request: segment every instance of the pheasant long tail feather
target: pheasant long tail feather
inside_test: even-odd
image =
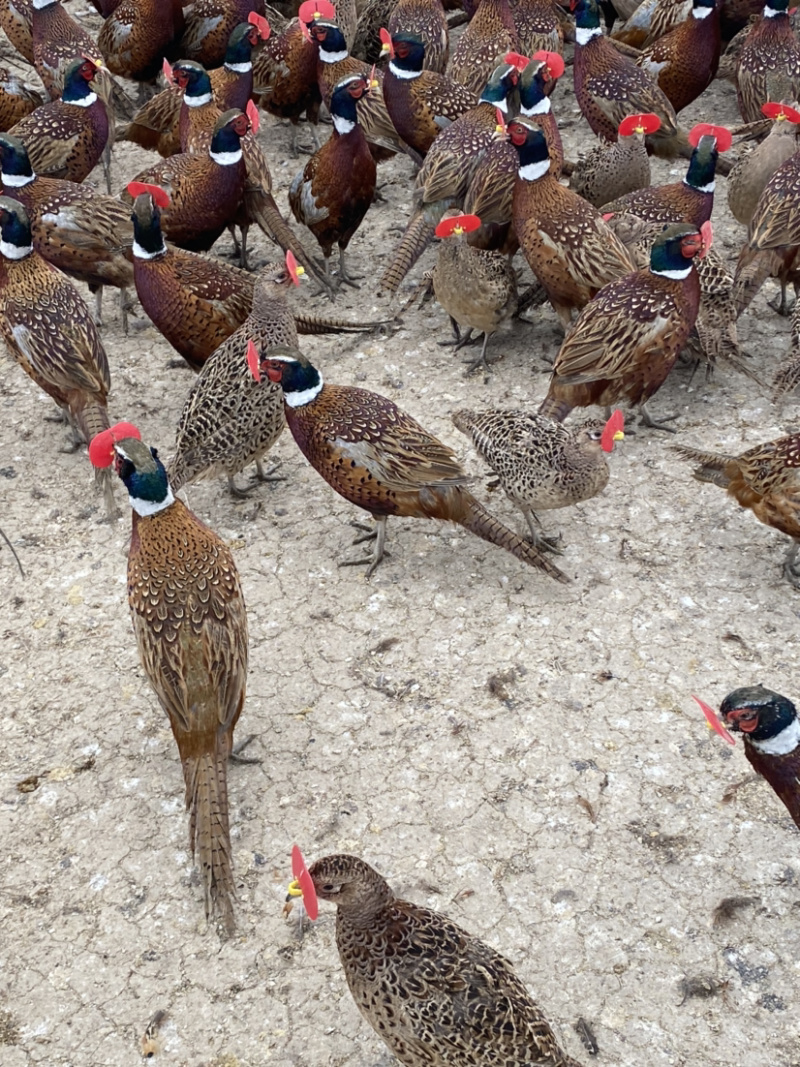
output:
[[[420,492],[420,502],[424,511],[432,517],[454,521],[480,538],[506,550],[522,562],[539,569],[563,584],[569,581],[566,575],[557,567],[536,547],[505,526],[481,505],[479,501],[466,490],[460,487],[453,487],[444,493],[434,488],[425,489]]]
[[[110,427],[110,423],[106,405],[90,398],[87,402],[71,405],[70,413],[87,445],[91,442],[94,436]],[[95,482],[103,495],[106,512],[109,518],[116,518],[118,513],[114,498],[114,484],[116,480],[112,468],[95,468]]]
[[[542,402],[538,410],[538,413],[557,422],[563,422],[572,409],[572,405],[556,396],[548,394]]]
[[[407,274],[434,238],[436,226],[439,220],[433,221],[426,218],[426,214],[420,211],[411,220],[396,250],[388,267],[381,278],[379,285],[380,290],[394,294]]]
[[[190,847],[200,869],[204,889],[206,918],[215,913],[220,915],[228,932],[234,929],[233,900],[235,896],[229,829],[227,785],[228,746],[214,754],[206,754],[185,760],[183,765],[186,790],[186,806],[190,816]]]
[[[750,304],[767,278],[775,271],[779,269],[781,258],[774,249],[758,250],[745,245],[740,255],[737,265],[732,296],[738,315],[742,313]]]
[[[294,314],[297,333],[305,335],[315,335],[335,333],[354,333],[367,332],[380,326],[385,325],[395,320],[380,320],[372,322],[351,322],[341,319],[322,316],[303,312]]]
[[[291,250],[300,264],[322,283],[325,278],[324,269],[306,252],[297,236],[283,217],[272,195],[262,189],[248,188],[245,193],[246,208],[250,216],[265,234],[285,251]]]

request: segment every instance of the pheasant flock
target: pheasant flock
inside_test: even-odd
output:
[[[437,0],[276,10],[256,0],[92,0],[2,0],[0,326],[10,355],[3,381],[5,656],[1,676],[10,713],[3,800],[10,860],[2,913],[8,1006],[0,1005],[0,1047],[55,1064],[73,1062],[82,1042],[54,1016],[67,1013],[91,1043],[86,1062],[121,1062],[139,1038],[142,1055],[194,1063],[367,1063],[374,1059],[341,984],[402,1064],[575,1064],[612,1063],[794,1064],[795,873],[789,847],[800,824],[800,732],[792,694],[800,532],[794,390],[800,380],[796,286],[800,48],[785,8],[644,2],[636,12],[579,0],[570,11],[541,0],[488,0],[445,12]],[[278,926],[287,855],[297,839],[314,865],[295,856],[298,933],[320,898],[336,904],[337,971],[325,916],[302,943]],[[357,521],[363,555],[343,548],[342,523]],[[709,722],[735,749],[704,733],[693,690]],[[740,783],[742,749],[759,778]],[[54,402],[70,433],[49,424]]]

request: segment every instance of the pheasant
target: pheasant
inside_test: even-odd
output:
[[[700,297],[699,281],[692,260],[711,244],[710,222],[700,231],[689,223],[667,225],[652,246],[649,269],[634,272],[604,287],[584,308],[557,354],[548,393],[539,410],[541,414],[561,422],[575,406],[614,405],[624,400],[640,407],[644,425],[673,431],[663,423],[654,422],[645,405],[665,381],[687,339],[697,316]]]
[[[655,113],[660,119],[660,128],[652,134],[652,139],[674,138],[678,132],[675,110],[663,92],[646,72],[638,67],[602,35],[597,0],[571,0],[576,20],[576,39],[574,65],[574,87],[579,106],[594,133],[606,141],[617,141],[619,124],[629,115],[637,113]]]
[[[231,33],[239,23],[247,22],[252,11],[263,17],[266,13],[264,0],[194,0],[187,15],[185,29],[180,45],[182,55],[202,64],[207,70],[222,65]]]
[[[24,207],[18,201],[2,196],[0,200],[0,331],[11,354],[34,382],[52,398],[69,421],[76,448],[81,438],[88,444],[97,433],[108,429],[107,397],[110,389],[110,375],[107,357],[87,308],[74,286],[63,273],[46,262],[33,248],[29,219]],[[107,515],[116,516],[111,480],[107,474],[98,474],[98,484],[103,488]]]
[[[752,219],[759,198],[766,184],[778,168],[794,154],[798,147],[797,137],[800,121],[800,111],[783,104],[768,102],[761,107],[761,112],[773,121],[769,135],[748,153],[741,156],[728,177],[727,186],[728,205],[734,217],[742,224],[748,225]]]
[[[51,100],[57,99],[61,93],[65,65],[78,57],[90,58],[98,64],[102,62],[101,52],[91,35],[77,23],[63,7],[60,0],[32,0],[32,42],[35,67]]]
[[[39,177],[32,170],[25,147],[21,141],[7,134],[0,134],[0,178],[7,195],[23,204],[30,218],[34,249],[46,260],[65,272],[87,283],[97,297],[96,319],[100,321],[102,286],[111,285],[120,289],[123,327],[127,329],[125,291],[133,283],[133,267],[126,254],[132,241],[132,229],[128,212],[123,204],[111,197],[98,195],[85,186],[64,180]]]
[[[721,46],[720,13],[722,5],[715,0],[693,0],[689,17],[647,48],[638,62],[643,69],[652,76],[677,113],[695,101],[711,83],[715,76],[719,65]]]
[[[112,73],[141,83],[154,82],[161,70],[162,62],[167,55],[174,58],[176,39],[183,31],[185,24],[181,0],[123,0],[105,20],[99,34],[97,43],[107,67]]]
[[[446,125],[454,121],[478,103],[477,95],[458,82],[425,66],[425,45],[418,35],[402,31],[391,36],[387,30],[382,30],[383,54],[389,56],[389,64],[384,74],[383,93],[388,113],[400,137],[424,158],[434,140]]]
[[[447,20],[441,0],[397,0],[391,7],[391,14],[388,20],[388,31],[391,36],[404,34],[417,37],[423,44],[423,69],[444,74],[447,68],[449,56],[449,33]]]
[[[628,15],[622,25],[614,28],[610,35],[613,40],[639,50],[646,48],[653,44],[687,19],[692,8],[692,0],[644,0]]]
[[[522,511],[528,526],[532,543],[543,549],[554,548],[557,543],[539,533],[537,512],[570,506],[598,495],[608,483],[609,471],[606,455],[612,451],[614,442],[624,439],[624,420],[621,412],[616,410],[606,422],[592,421],[576,428],[570,428],[534,412],[509,410],[476,411],[460,410],[452,415],[454,426],[470,438],[477,451],[493,471],[509,499]]]
[[[598,145],[574,167],[570,176],[569,188],[598,208],[627,194],[648,187],[651,181],[650,165],[644,139],[647,134],[655,131],[660,123],[658,116],[652,113],[643,115],[629,115],[619,125],[619,141]]]
[[[182,764],[191,853],[198,859],[204,891],[206,919],[217,913],[230,934],[234,929],[233,899],[235,895],[227,787],[227,762],[233,747],[233,734],[245,700],[248,660],[248,635],[245,603],[237,570],[230,548],[174,495],[157,452],[143,443],[133,425],[119,424],[94,438],[90,450],[93,463],[103,469],[112,465],[128,490],[132,511],[132,533],[128,557],[128,598],[140,659],[151,686],[170,721]]]
[[[564,328],[570,326],[572,308],[582,308],[603,286],[633,272],[634,264],[628,252],[606,225],[598,211],[576,194],[561,186],[550,171],[550,159],[546,141],[540,130],[527,121],[515,120],[508,125],[508,136],[518,155],[518,174],[513,195],[512,218],[518,241],[528,263],[542,285]]]
[[[432,285],[437,300],[449,315],[455,337],[454,343],[456,351],[469,342],[473,329],[483,332],[483,344],[479,357],[469,363],[468,373],[482,366],[488,370],[486,350],[489,339],[501,324],[515,314],[518,306],[516,274],[505,256],[499,253],[470,247],[465,236],[482,223],[477,216],[460,214],[454,209],[446,214],[436,230],[436,236],[442,239],[436,264],[432,272]],[[467,326],[467,332],[462,339],[460,326]]]
[[[0,132],[6,132],[31,113],[42,104],[42,99],[32,86],[22,80],[7,67],[0,67]]]
[[[518,67],[504,62],[495,69],[480,98],[479,103],[446,128],[434,141],[415,180],[414,193],[415,212],[379,283],[381,289],[390,293],[396,292],[403,279],[434,237],[435,228],[449,207],[461,207],[481,159],[494,142],[497,128],[497,108],[505,116],[516,113],[518,106],[517,88],[520,77]]]
[[[357,101],[370,91],[370,81],[363,75],[350,75],[337,85],[332,96],[329,108],[334,129],[330,138],[310,159],[303,170],[294,179],[289,190],[289,202],[295,219],[312,231],[324,254],[326,278],[331,286],[330,258],[333,245],[337,243],[339,251],[338,283],[356,284],[346,269],[345,255],[348,244],[363,220],[374,198],[376,179],[376,166],[358,119]]]
[[[800,547],[800,484],[797,471],[800,466],[800,435],[793,434],[754,447],[738,456],[706,452],[698,449],[681,446],[676,449],[682,457],[699,464],[693,472],[697,481],[714,483],[723,488],[744,508],[748,508],[759,521],[787,535],[792,539],[783,567],[784,575],[793,586],[800,589],[800,566],[796,560]]]
[[[762,18],[748,33],[741,48],[736,74],[737,96],[742,119],[747,123],[761,119],[761,105],[770,101],[795,101],[800,99],[800,44],[791,26],[788,14],[789,0],[771,0],[764,6]]]
[[[534,56],[540,51],[555,53],[561,53],[563,49],[563,32],[559,5],[552,0],[510,0],[511,9],[518,40],[519,51],[526,56]]]
[[[244,324],[226,340],[207,362],[188,395],[179,420],[175,454],[169,467],[169,480],[175,490],[195,481],[225,474],[231,496],[244,497],[248,494],[235,483],[235,476],[251,463],[255,463],[258,481],[272,481],[272,471],[263,471],[262,460],[276,442],[285,426],[281,387],[267,380],[255,381],[249,370],[249,363],[259,364],[259,353],[297,356],[297,335],[293,318],[285,299],[288,272],[280,265],[270,265],[261,272],[255,290],[252,312]]]
[[[64,84],[61,98],[47,103],[16,124],[9,132],[25,143],[31,165],[36,173],[45,177],[65,179],[74,182],[82,182],[99,162],[107,144],[109,133],[109,119],[105,102],[96,94],[93,83],[99,66],[91,59],[79,58],[69,63],[64,70]]]
[[[477,95],[481,92],[501,58],[509,51],[519,52],[520,45],[509,0],[481,0],[480,6],[460,37],[452,53],[450,64],[450,75]]]
[[[0,0],[0,26],[6,35],[11,44],[30,65],[34,66],[33,39],[32,34],[33,0]]]
[[[304,359],[285,356],[266,357],[255,371],[282,385],[287,422],[294,439],[308,461],[341,497],[371,513],[377,525],[374,551],[370,559],[353,562],[369,564],[365,576],[371,576],[384,556],[387,517],[393,515],[455,522],[484,540],[502,547],[520,560],[543,571],[561,582],[568,578],[538,551],[495,519],[465,488],[467,477],[450,450],[386,398],[359,388],[324,384],[319,371]]]
[[[795,705],[787,698],[760,685],[737,688],[725,697],[719,710],[723,720],[731,730],[742,733],[746,758],[757,774],[764,778],[787,809],[796,826],[800,829],[800,726]],[[694,697],[714,729],[733,744],[734,740],[721,724],[714,711],[698,697]]]
[[[336,943],[348,986],[360,1012],[404,1067],[482,1067],[486,1065],[553,1067],[580,1067],[579,1063],[563,1051],[540,1009],[504,957],[443,915],[395,897],[388,883],[370,865],[353,855],[329,855],[313,863],[300,882],[290,886],[290,893],[302,892],[306,907],[316,914],[318,898],[336,904]]]
[[[160,187],[131,183],[127,191],[134,197],[133,214],[134,239],[133,248],[134,276],[138,295],[143,308],[157,328],[194,370],[200,370],[208,359],[229,336],[243,324],[251,310],[256,276],[223,261],[166,245],[160,226],[161,207],[168,204],[167,194]],[[386,323],[364,320],[354,323],[302,311],[295,315],[297,331],[307,334],[364,332]],[[284,278],[298,270],[292,254],[287,252]]]

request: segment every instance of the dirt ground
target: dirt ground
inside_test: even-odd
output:
[[[610,485],[600,497],[544,520],[548,531],[563,530],[565,587],[456,528],[405,519],[390,522],[390,557],[368,582],[359,568],[339,569],[361,514],[330,491],[285,434],[274,449],[286,481],[256,488],[246,502],[232,500],[220,480],[189,487],[187,501],[234,548],[248,603],[251,636],[249,689],[237,736],[256,735],[248,751],[262,762],[231,770],[229,785],[239,906],[237,936],[223,941],[202,919],[202,896],[189,854],[177,746],[138,663],[124,592],[129,508],[114,526],[105,522],[85,452],[64,454],[65,430],[45,420],[53,404],[8,360],[2,372],[0,520],[26,568],[24,581],[3,545],[0,691],[4,713],[0,831],[6,857],[0,887],[0,1061],[4,1067],[131,1064],[139,1061],[147,1022],[162,1011],[154,1062],[192,1067],[366,1067],[389,1059],[351,1001],[336,954],[331,907],[299,940],[297,918],[282,918],[291,845],[299,842],[309,860],[334,851],[357,852],[387,876],[400,894],[446,913],[509,957],[574,1056],[609,1067],[786,1067],[800,1066],[800,867],[797,830],[768,786],[754,781],[722,800],[749,771],[740,743],[732,750],[707,731],[691,693],[716,705],[732,687],[758,682],[797,695],[799,595],[780,576],[785,540],[691,476],[664,433],[639,428],[614,450]],[[458,450],[487,500],[482,464],[449,420],[456,408],[535,406],[560,336],[549,307],[506,329],[489,350],[503,355],[488,381],[465,377],[460,357],[437,345],[450,331],[444,311],[433,305],[406,313],[396,334],[304,339],[303,349],[330,381],[362,385],[387,395]],[[734,452],[798,428],[796,396],[779,409],[755,383],[723,366],[710,383],[678,366],[651,406],[656,414],[679,411],[677,441]],[[146,439],[168,456],[191,373],[166,366],[173,353],[151,326],[121,334],[115,293],[106,294],[104,339],[113,371],[112,417],[136,420]],[[358,294],[347,290],[332,311],[355,318],[385,318],[393,309],[372,291],[409,211],[412,170],[403,159],[381,167],[382,196],[352,243],[352,265],[369,279]],[[788,323],[767,307],[768,285],[740,324],[742,346],[766,382],[788,345]],[[262,133],[281,201],[300,162],[289,158],[289,130],[267,118]],[[570,158],[589,143],[568,76],[554,97]],[[718,83],[683,119],[737,123],[732,87]],[[715,212],[716,241],[733,263],[743,233],[729,218],[722,179]],[[118,145],[113,171],[116,189],[152,160],[145,152]],[[580,1016],[589,1023],[600,1052],[591,1057],[573,1027]],[[489,506],[521,530],[523,519],[495,492]],[[312,309],[332,310],[306,286],[294,299]],[[655,168],[660,181],[685,172],[680,162]],[[271,256],[262,240],[255,261]]]

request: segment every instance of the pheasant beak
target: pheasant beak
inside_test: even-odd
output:
[[[365,91],[368,92],[379,87],[379,83],[375,75],[376,66],[373,63],[367,83],[365,87]]]
[[[612,439],[614,442],[621,441],[625,439],[625,435],[623,431],[619,430],[614,433]]]

